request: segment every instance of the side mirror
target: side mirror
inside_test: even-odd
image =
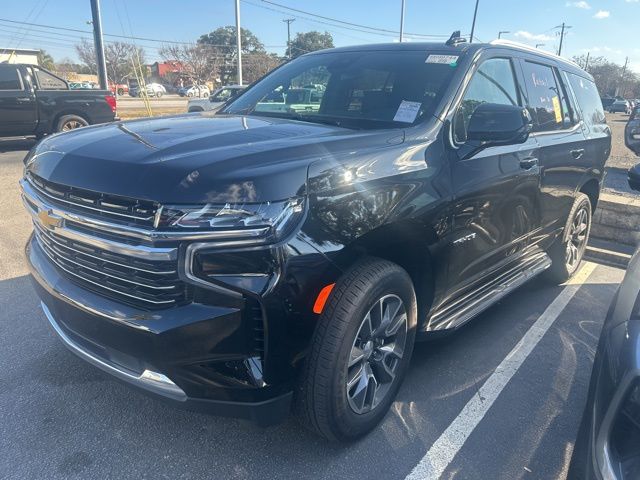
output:
[[[628,170],[628,181],[629,187],[633,190],[640,191],[640,164],[636,164],[636,165]]]
[[[467,141],[461,149],[462,158],[467,158],[488,147],[520,144],[526,142],[533,127],[532,119],[527,109],[518,106],[488,103],[482,103],[475,109],[470,119],[467,129]]]

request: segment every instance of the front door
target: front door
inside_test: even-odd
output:
[[[535,139],[531,137],[526,143],[517,145],[489,147],[469,158],[461,159],[454,150],[450,157],[454,195],[453,214],[453,232],[449,271],[450,296],[456,296],[462,289],[482,282],[494,272],[507,264],[528,246],[532,237],[540,227],[539,193],[540,173],[538,162],[539,147]],[[466,142],[466,128],[476,107],[483,103],[493,103],[523,106],[523,98],[515,73],[513,60],[506,58],[490,58],[481,62],[472,77],[452,120],[452,139],[458,146]]]

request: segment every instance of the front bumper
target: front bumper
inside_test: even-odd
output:
[[[44,312],[54,330],[69,349],[85,360],[117,378],[180,407],[226,416],[248,419],[262,425],[277,423],[288,415],[292,396],[291,383],[286,381],[273,385],[268,383],[263,375],[264,361],[254,350],[250,333],[252,329],[243,307],[223,307],[194,303],[164,310],[144,311],[118,303],[80,287],[61,274],[48,260],[33,236],[27,244],[26,253],[37,292],[41,299]]]

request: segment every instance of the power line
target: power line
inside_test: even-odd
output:
[[[317,14],[287,6],[268,0],[261,0],[262,2],[295,12],[329,21],[332,22],[354,27],[367,29],[386,33],[388,34],[399,35],[399,31],[370,26],[341,20]],[[418,34],[403,32],[404,35],[420,37],[448,37],[448,35],[432,35]]]

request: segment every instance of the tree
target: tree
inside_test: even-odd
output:
[[[105,45],[105,57],[109,81],[115,83],[123,83],[127,77],[135,75],[134,63],[136,66],[145,64],[145,53],[142,48],[123,42],[111,42]],[[92,72],[97,72],[97,67],[95,51],[93,44],[84,39],[80,43],[75,46],[79,59]]]
[[[625,98],[636,98],[640,91],[640,77],[628,69],[625,71],[623,66],[610,61],[602,56],[590,57],[588,67],[586,64],[586,55],[572,57],[574,61],[583,68],[587,67],[588,72],[593,76],[598,90],[602,96],[619,96]]]
[[[334,47],[332,35],[328,32],[323,33],[316,31],[312,31],[308,32],[301,32],[297,33],[295,38],[291,42],[290,47],[291,53],[291,57],[294,58],[303,54],[314,51]]]
[[[281,64],[283,60],[274,54],[262,53],[251,53],[243,57],[243,78],[247,83],[251,83],[259,79]]]
[[[170,44],[162,47],[159,54],[166,60],[173,60],[179,62],[182,66],[182,73],[190,78],[193,84],[201,84],[214,79],[217,75],[221,62],[215,50],[203,44],[196,44],[184,45]]]
[[[39,50],[37,57],[38,65],[48,70],[53,70],[55,65],[53,57],[44,50]]]
[[[219,76],[223,84],[228,84],[235,80],[237,67],[236,29],[235,26],[224,26],[200,37],[197,44],[206,45],[215,53],[220,61],[220,67]],[[265,53],[264,45],[260,41],[250,30],[241,28],[241,32],[242,54],[248,54]]]

